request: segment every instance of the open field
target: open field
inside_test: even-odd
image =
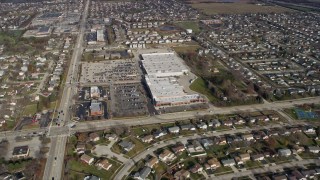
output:
[[[192,29],[194,33],[199,33],[200,31],[199,24],[197,22],[193,21],[183,21],[185,22],[180,22],[176,23],[176,25],[182,28],[187,29]]]
[[[255,13],[269,13],[273,12],[275,13],[288,12],[293,10],[277,6],[264,6],[252,4],[244,3],[198,3],[196,4],[192,4],[192,7],[195,8],[208,15],[219,14],[234,14]]]
[[[194,81],[190,86],[190,89],[196,92],[200,93],[204,95],[208,98],[210,102],[212,102],[216,101],[216,99],[212,94],[210,90],[211,89],[208,89],[206,85],[206,81],[204,79],[200,78],[199,78],[195,80]]]

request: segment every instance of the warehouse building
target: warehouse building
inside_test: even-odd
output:
[[[174,53],[169,52],[167,53],[160,53],[142,54],[142,61],[141,59],[142,64],[148,75],[153,76],[159,77],[163,77],[180,76],[188,72],[188,71],[187,67],[183,64],[181,59]]]
[[[102,30],[97,30],[97,41],[100,42],[104,42],[105,41],[104,36],[104,30],[100,29]]]
[[[143,67],[147,73],[145,76],[145,82],[149,89],[151,96],[152,94],[153,103],[157,109],[161,108],[161,107],[186,105],[194,103],[204,102],[204,100],[199,94],[193,93],[188,93],[185,91],[183,86],[178,83],[176,77],[182,76],[188,72],[187,67],[183,63],[181,59],[173,53],[153,53],[151,54],[143,54],[140,56],[144,59],[141,60]]]

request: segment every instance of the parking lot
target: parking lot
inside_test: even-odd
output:
[[[116,85],[115,86],[111,95],[113,100],[113,106],[112,104],[113,114],[115,116],[125,116],[140,115],[144,115],[148,113],[147,104],[147,98],[146,98],[144,90],[141,84],[135,83],[136,84]]]
[[[138,72],[138,63],[133,60],[121,60],[107,61],[96,63],[82,63],[82,68],[80,80],[80,83],[105,83],[132,82],[140,82],[140,78]]]
[[[25,138],[19,138],[15,140],[11,141],[8,142],[10,142],[9,145],[7,152],[2,155],[6,155],[3,157],[8,160],[12,158],[12,155],[14,147],[21,146],[29,146],[30,150],[29,158],[30,157],[36,158],[38,155],[40,150],[41,142],[38,136],[34,135],[30,135]],[[35,137],[32,137],[33,136]]]

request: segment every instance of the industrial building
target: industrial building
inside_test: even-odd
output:
[[[181,76],[188,72],[187,67],[183,63],[181,59],[173,53],[154,53],[150,54],[142,54],[141,57],[143,58],[142,63],[143,67],[148,75],[145,75],[145,82],[147,85],[152,96],[153,102],[157,109],[162,107],[173,106],[177,106],[190,104],[199,102],[203,102],[204,100],[199,94],[193,93],[186,93],[183,86],[178,83],[176,77]]]
[[[181,59],[174,53],[173,52],[170,52],[166,53],[160,53],[142,54],[142,59],[141,61],[144,68],[149,76],[163,77],[180,76],[188,72],[188,71],[187,67],[183,64]]]
[[[104,42],[105,41],[104,36],[104,30],[97,30],[97,41],[100,42]]]

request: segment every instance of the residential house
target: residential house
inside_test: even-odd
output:
[[[245,154],[240,154],[239,157],[241,161],[245,162],[250,160],[250,154],[248,153],[243,153]]]
[[[233,166],[237,164],[235,162],[234,159],[224,159],[222,160],[221,161],[221,162],[223,166]]]
[[[96,176],[92,175],[87,175],[89,176],[85,176],[84,180],[100,180],[100,178]]]
[[[198,152],[203,152],[204,150],[204,148],[203,148],[198,140],[194,140],[191,142],[192,143],[187,145],[187,149],[189,153]]]
[[[316,146],[309,146],[308,149],[309,152],[314,153],[319,153],[320,151],[320,147]]]
[[[139,170],[141,171],[135,173],[133,177],[134,179],[141,180],[146,180],[151,171],[151,168],[146,166],[141,169],[143,170]]]
[[[243,140],[250,141],[254,140],[254,138],[252,134],[243,134],[242,137]]]
[[[208,169],[215,169],[221,166],[221,164],[218,160],[217,158],[212,158],[208,160],[205,166],[207,170]]]
[[[214,119],[210,121],[213,123],[213,127],[220,127],[221,126],[221,122],[217,119]]]
[[[273,175],[272,178],[274,180],[287,180],[287,177],[284,175]]]
[[[100,137],[98,133],[92,132],[94,133],[90,133],[89,136],[89,141],[95,142],[100,140]]]
[[[234,121],[233,121],[235,125],[240,125],[245,124],[245,120],[241,118],[235,118]]]
[[[203,145],[203,147],[207,149],[211,146],[213,145],[213,141],[211,139],[205,138],[200,140],[202,145]]]
[[[278,152],[279,156],[290,156],[292,153],[290,149],[279,149]]]
[[[278,121],[280,119],[279,116],[275,115],[268,115],[269,119],[273,121]]]
[[[172,151],[176,154],[178,154],[184,151],[185,151],[185,147],[182,143],[178,143],[172,147]]]
[[[149,142],[153,141],[153,135],[147,135],[141,138],[142,143],[143,142],[146,143],[151,143]]]
[[[312,127],[308,126],[304,128],[304,133],[309,134],[316,134],[316,130]]]
[[[250,156],[251,160],[255,161],[260,160],[264,160],[264,158],[265,158],[263,154],[251,154]]]
[[[189,170],[193,173],[201,173],[203,171],[203,167],[198,163],[197,163]]]
[[[224,120],[223,122],[222,120],[222,124],[225,126],[229,126],[227,127],[233,126],[233,122],[230,120]]]
[[[80,157],[81,161],[82,161],[89,165],[90,165],[94,162],[94,158],[89,156],[89,155],[84,154]]]
[[[177,157],[172,152],[166,149],[159,155],[159,159],[164,162],[167,163],[172,161]]]
[[[227,141],[225,136],[221,136],[219,137],[218,138],[218,145],[223,145],[227,144]]]
[[[298,180],[306,180],[306,177],[305,179],[304,174],[303,176],[301,172],[297,170],[293,170],[293,172],[292,170],[289,176],[290,177],[288,178],[293,177],[292,179],[294,179],[294,178]]]
[[[188,130],[195,131],[196,129],[194,125],[192,124],[185,124],[187,125],[183,125],[179,126],[181,127],[181,130]]]
[[[146,162],[146,166],[151,167],[149,168],[153,168],[153,166],[157,164],[159,162],[157,157],[152,156],[152,157],[147,160]]]
[[[118,145],[121,147],[121,148],[127,152],[128,152],[134,148],[135,146],[136,145],[131,142],[126,140],[121,141]]]
[[[190,172],[186,170],[183,169],[178,171],[174,174],[174,179],[177,180],[183,180],[191,178],[190,177]]]
[[[305,148],[303,146],[295,145],[294,144],[293,149],[298,153],[300,153],[305,151]]]
[[[197,126],[198,128],[203,130],[207,130],[207,126],[208,127],[206,123],[202,122],[200,123],[198,123]]]
[[[85,153],[86,148],[85,145],[86,144],[78,143],[76,146],[75,151],[78,153],[76,154],[81,154]]]
[[[107,172],[112,166],[111,162],[110,164],[109,161],[107,159],[105,159],[98,161],[96,164],[96,166],[106,170]]]
[[[106,134],[105,137],[107,140],[112,141],[117,141],[118,140],[118,136],[115,134]]]
[[[162,130],[157,130],[159,131],[156,131],[153,135],[156,139],[164,136],[167,135],[167,132]]]
[[[301,173],[304,177],[309,179],[313,179],[315,174],[318,173],[314,170],[310,170],[306,169],[307,170],[301,170]]]
[[[169,128],[168,129],[169,133],[174,133],[172,134],[179,133],[180,132],[180,128],[178,126],[174,126]]]

